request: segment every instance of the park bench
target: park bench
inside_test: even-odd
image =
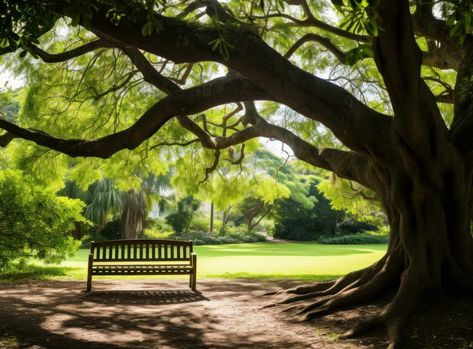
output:
[[[192,241],[164,240],[113,240],[109,241],[91,242],[91,247],[88,262],[87,292],[90,292],[92,288],[92,275],[190,275],[189,286],[192,290],[196,290],[196,255],[193,251],[193,246]]]

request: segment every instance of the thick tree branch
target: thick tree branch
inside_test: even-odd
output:
[[[137,24],[123,21],[117,26],[109,22],[104,14],[99,13],[90,20],[89,29],[101,35],[108,35],[128,44],[178,63],[189,63],[203,61],[217,61],[237,71],[267,91],[277,101],[287,105],[303,115],[323,123],[347,146],[354,150],[370,154],[385,160],[390,158],[390,149],[389,138],[391,119],[371,109],[359,101],[341,87],[314,76],[296,67],[261,40],[262,39],[247,30],[228,29],[222,33],[213,28],[201,27],[174,19],[157,16],[160,24],[160,31],[147,37],[143,37]],[[224,35],[226,41],[231,45],[228,60],[221,56],[218,51],[213,51],[209,43],[221,36]]]
[[[469,152],[473,151],[473,68],[473,44],[469,44],[467,51],[458,71],[454,95],[454,118],[450,130],[454,143],[459,147],[462,152]]]
[[[377,11],[381,21],[380,25],[383,29],[375,40],[375,61],[384,79],[395,115],[394,122],[395,131],[408,146],[419,154],[425,154],[431,150],[431,139],[438,137],[447,137],[447,129],[435,102],[435,98],[428,87],[420,77],[420,72],[422,56],[419,48],[416,43],[409,8],[408,0],[395,1],[383,0],[378,3]]]
[[[457,69],[464,55],[464,47],[450,35],[450,29],[444,21],[434,17],[433,12],[432,1],[418,1],[416,11],[412,16],[412,20],[414,31],[417,35],[440,42],[440,48],[438,52],[431,52],[424,57],[426,65],[438,67],[442,69],[450,68]]]
[[[304,8],[307,17],[304,19],[299,19],[281,12],[268,14],[264,16],[252,16],[256,19],[283,18],[289,20],[295,24],[299,26],[308,27],[314,27],[347,39],[362,42],[369,42],[369,37],[364,35],[360,35],[352,33],[326,23],[317,19],[312,13],[308,5],[305,1],[301,2],[295,3],[289,1],[285,1],[294,5],[302,5]]]
[[[200,86],[184,90],[164,98],[155,104],[149,109],[130,127],[124,130],[95,140],[65,139],[58,138],[39,131],[30,130],[20,127],[0,118],[0,127],[14,136],[33,141],[38,144],[61,152],[74,157],[82,156],[106,158],[123,149],[134,149],[151,137],[172,117],[182,114],[194,114],[218,105],[247,100],[268,98],[266,93],[248,81],[240,78],[229,79],[220,78]]]
[[[44,62],[49,63],[54,63],[63,62],[77,57],[93,51],[99,48],[109,48],[114,46],[102,39],[97,40],[93,41],[76,48],[61,53],[53,54],[47,52],[34,45],[30,45],[29,48],[31,52],[40,57]]]
[[[13,140],[17,137],[12,134],[7,132],[1,135],[0,136],[0,147],[5,147]]]
[[[178,85],[173,82],[159,73],[139,50],[133,47],[122,46],[121,48],[130,59],[134,65],[138,68],[142,75],[145,81],[153,85],[159,89],[169,94],[180,91],[181,89]]]
[[[198,137],[203,146],[212,149],[219,150],[242,143],[254,138],[261,137],[275,139],[280,141],[287,145],[293,150],[295,157],[312,165],[334,172],[340,177],[353,180],[365,186],[372,188],[377,186],[372,175],[372,165],[370,160],[366,157],[356,153],[332,149],[324,149],[320,150],[302,139],[287,129],[277,126],[267,122],[257,113],[255,107],[251,107],[252,103],[245,103],[246,108],[246,113],[251,115],[247,118],[252,120],[253,125],[226,137],[214,137],[209,134],[196,123],[186,116],[179,116],[179,121],[183,127]]]
[[[422,64],[431,67],[435,67],[441,69],[458,69],[460,63],[462,58],[458,53],[458,51],[453,51],[450,46],[445,45],[438,48],[434,48],[431,50],[422,53]]]
[[[346,54],[342,51],[336,46],[328,39],[316,34],[310,33],[305,35],[294,43],[292,47],[288,50],[284,56],[286,58],[290,58],[295,52],[298,49],[303,45],[308,42],[316,42],[321,44],[336,56],[341,63],[345,63],[346,59]]]
[[[452,104],[454,103],[454,93],[450,91],[445,91],[444,93],[435,96],[435,100],[439,103]]]

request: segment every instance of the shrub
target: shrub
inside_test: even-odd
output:
[[[190,224],[193,218],[195,213],[200,206],[200,202],[191,196],[187,196],[179,201],[177,211],[168,215],[165,219],[166,219],[166,223],[170,225],[176,233],[181,233],[181,232],[189,230]]]
[[[361,233],[365,231],[374,231],[378,229],[376,225],[366,222],[361,221],[357,221],[353,219],[348,219],[338,224],[337,225],[337,229],[340,234],[347,235],[359,233]]]
[[[389,239],[388,235],[376,235],[365,233],[360,234],[342,235],[331,237],[324,237],[319,240],[320,243],[325,244],[383,244],[387,244]]]
[[[208,230],[209,226],[209,220],[205,217],[195,216],[190,223],[190,227],[189,230],[196,231],[204,231]]]
[[[278,200],[275,212],[276,219],[273,234],[275,238],[300,241],[311,241],[316,240],[325,235],[332,235],[335,233],[338,220],[343,216],[343,212],[333,209],[329,201],[318,191],[317,186],[318,180],[314,178],[310,183],[309,194],[315,202],[312,207],[308,207],[293,198]]]
[[[154,228],[148,228],[143,231],[143,234],[145,238],[154,239],[169,239],[174,234],[172,230],[172,229],[167,231],[159,230],[158,230]]]
[[[176,234],[170,237],[182,240],[191,240],[197,245],[206,245],[225,244],[242,243],[259,242],[266,241],[266,237],[260,234],[254,233],[234,234],[220,235],[216,235],[212,233],[201,231],[188,231],[190,232]]]
[[[117,219],[110,222],[109,222],[101,229],[98,232],[103,239],[100,240],[113,240],[120,239],[121,237],[121,219]]]
[[[282,239],[300,241],[311,241],[315,240],[318,235],[313,229],[313,227],[307,226],[296,219],[286,219],[282,221],[275,225],[274,232],[273,234],[275,238]]]
[[[2,170],[0,176],[0,268],[6,268],[14,261],[24,261],[30,258],[40,259],[48,263],[57,263],[74,253],[80,243],[72,238],[71,232],[74,228],[74,223],[86,221],[81,214],[84,204],[79,200],[59,197],[49,190],[39,187],[32,179],[18,171]]]

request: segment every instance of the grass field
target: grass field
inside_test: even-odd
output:
[[[386,249],[386,245],[325,245],[314,243],[253,243],[251,244],[240,244],[196,246],[195,250],[198,256],[198,278],[282,278],[319,280],[333,278],[369,265],[382,257]],[[23,278],[35,278],[68,279],[82,280],[86,278],[87,257],[90,250],[80,249],[75,256],[56,266],[45,266],[38,264],[28,266],[22,273],[4,274],[0,279],[9,280]],[[156,276],[141,276],[141,278],[156,278]]]

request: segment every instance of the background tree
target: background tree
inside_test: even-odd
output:
[[[317,240],[323,236],[330,236],[335,234],[337,229],[337,223],[341,223],[345,215],[343,211],[333,209],[330,202],[317,190],[318,178],[314,176],[305,176],[304,180],[308,188],[306,197],[310,197],[314,200],[308,204],[304,201],[299,201],[293,198],[284,199],[277,202],[277,205],[274,213],[276,217],[275,222],[274,237],[291,240]]]
[[[190,225],[195,213],[200,206],[200,202],[191,196],[187,196],[178,201],[177,206],[176,212],[169,214],[166,218],[166,222],[173,227],[173,230],[177,233],[186,233],[189,231]]]
[[[80,199],[86,203],[84,215],[88,219],[94,223],[99,230],[104,230],[109,222],[114,222],[111,226],[107,228],[107,235],[109,238],[136,239],[142,232],[146,225],[148,216],[152,208],[155,203],[161,204],[163,198],[164,192],[170,189],[170,179],[169,175],[163,175],[159,176],[149,175],[147,178],[143,179],[139,190],[131,189],[125,192],[120,191],[110,178],[103,178],[95,182],[88,187],[86,191],[81,190],[75,182],[66,182],[65,187],[61,189],[60,193],[69,197]],[[120,229],[113,234],[108,232],[112,227],[117,228],[116,220],[120,221],[118,228]]]
[[[471,87],[473,54],[471,1],[392,1],[388,0],[322,1],[303,0],[271,1],[132,1],[1,1],[1,52],[18,52],[23,62],[10,55],[10,68],[27,76],[29,89],[16,124],[0,118],[0,127],[8,132],[0,136],[0,144],[5,146],[18,137],[74,157],[110,158],[103,165],[125,176],[138,168],[148,174],[167,161],[144,161],[155,150],[154,158],[169,159],[168,145],[190,145],[189,154],[198,142],[209,150],[200,153],[208,166],[204,178],[209,176],[220,162],[238,163],[247,149],[241,144],[257,137],[274,138],[288,145],[298,159],[370,188],[381,202],[390,226],[390,244],[385,257],[372,266],[337,280],[298,288],[287,302],[302,302],[298,314],[310,319],[349,306],[368,302],[386,294],[394,294],[391,301],[380,313],[358,322],[349,335],[379,324],[386,324],[392,348],[401,345],[400,329],[408,316],[430,294],[442,291],[471,294],[473,290],[473,239],[470,231],[473,165],[471,158],[473,113]],[[74,159],[75,173],[88,174],[98,160]],[[80,27],[64,36],[60,28]],[[70,161],[61,156],[54,159],[57,165]]]

